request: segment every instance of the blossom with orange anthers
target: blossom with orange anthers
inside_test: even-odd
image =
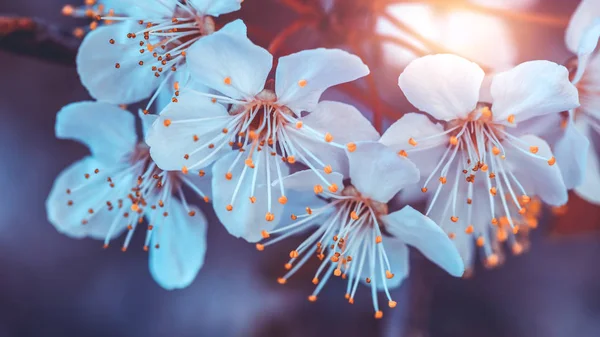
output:
[[[356,148],[356,141],[378,139],[378,133],[355,107],[341,103],[329,101],[319,102],[321,95],[327,88],[365,76],[370,71],[360,58],[338,49],[323,49],[307,50],[280,58],[273,81],[267,79],[273,65],[272,55],[243,36],[220,31],[198,40],[189,50],[188,64],[193,80],[214,90],[208,93],[182,87],[179,98],[164,109],[147,137],[153,158],[162,169],[177,170],[184,166],[191,172],[212,165],[213,178],[214,207],[219,218],[232,235],[254,242],[261,239],[261,230],[274,228],[280,220],[284,205],[292,199],[281,184],[276,187],[272,183],[288,175],[292,164],[300,163],[309,167],[320,179],[309,188],[320,193],[335,191],[342,186],[331,181],[330,174],[347,167],[345,150]]]
[[[150,157],[148,146],[138,140],[135,128],[135,116],[127,111],[105,103],[91,102],[81,102],[66,106],[57,114],[56,133],[58,138],[71,139],[81,142],[89,147],[91,155],[71,165],[58,176],[46,203],[48,218],[58,231],[74,238],[89,237],[104,240],[104,247],[108,248],[111,240],[127,231],[121,250],[126,251],[136,228],[147,222],[144,250],[150,251],[150,270],[155,280],[166,289],[183,288],[191,283],[203,264],[206,247],[206,219],[199,209],[188,204],[183,189],[188,188],[208,202],[208,197],[201,191],[195,178],[180,172],[166,172],[157,167]],[[155,116],[139,114],[143,118],[144,129],[155,120]]]
[[[503,221],[512,229],[517,227],[527,205],[534,195],[549,205],[562,205],[568,200],[567,189],[557,162],[548,144],[528,127],[528,123],[541,116],[549,116],[577,107],[579,103],[576,89],[569,81],[567,68],[548,61],[526,62],[508,71],[495,75],[490,88],[492,100],[491,104],[479,102],[484,73],[476,64],[453,55],[440,54],[416,59],[400,74],[399,85],[410,102],[419,109],[437,120],[433,122],[425,115],[414,113],[407,114],[388,129],[381,141],[399,152],[404,151],[409,159],[413,160],[421,171],[422,180],[419,187],[429,199],[426,215],[431,216],[455,241],[467,265],[471,264],[473,241],[489,258],[494,252],[492,247],[494,227]],[[496,258],[492,257],[490,264],[495,264]]]
[[[319,259],[321,263],[313,278],[316,288],[309,297],[309,301],[316,301],[321,290],[332,275],[347,280],[346,299],[352,304],[360,281],[371,287],[375,318],[382,318],[383,313],[380,309],[377,290],[385,291],[389,307],[393,308],[397,304],[391,297],[389,289],[400,285],[408,275],[408,245],[413,246],[434,262],[454,276],[461,276],[465,270],[462,259],[446,234],[430,219],[408,206],[399,211],[389,213],[388,201],[402,189],[417,182],[419,178],[418,169],[407,159],[399,156],[392,150],[377,142],[360,142],[353,152],[347,152],[349,160],[347,177],[335,172],[331,176],[341,188],[335,192],[323,191],[311,201],[305,197],[311,211],[301,215],[294,215],[292,223],[262,234],[267,241],[257,245],[258,250],[265,250],[273,244],[296,234],[306,231],[310,233],[306,240],[290,253],[290,259],[285,265],[288,272],[278,280],[283,284],[311,258]],[[319,181],[319,177],[310,169],[285,177],[281,183],[299,192],[311,193],[307,186]],[[350,182],[344,183],[344,178],[350,178]]]

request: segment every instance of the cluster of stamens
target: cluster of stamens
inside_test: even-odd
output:
[[[149,156],[149,151],[146,145],[139,143],[135,150],[125,162],[114,167],[102,169],[97,168],[92,172],[83,174],[84,183],[66,190],[67,206],[71,207],[92,201],[85,215],[81,220],[81,225],[88,225],[89,220],[98,212],[106,211],[114,213],[114,219],[106,235],[103,248],[108,248],[110,239],[117,230],[126,222],[128,232],[121,251],[126,251],[137,226],[143,223],[145,216],[148,221],[147,231],[144,248],[147,252],[153,235],[160,235],[162,224],[169,215],[169,205],[174,195],[178,195],[189,216],[195,216],[195,212],[188,205],[181,186],[186,185],[203,198],[205,202],[209,202],[208,197],[201,192],[189,179],[176,172],[169,172],[159,169]],[[98,191],[97,187],[107,183],[110,189],[102,197],[97,196]],[[155,226],[160,233],[154,233]],[[155,248],[159,249],[159,244],[155,243]]]
[[[339,187],[327,179],[327,175],[333,172],[332,167],[320,159],[300,142],[299,138],[307,138],[319,141],[329,145],[352,151],[357,147],[352,142],[345,146],[335,143],[330,133],[322,133],[306,125],[288,108],[277,103],[275,92],[265,89],[251,100],[245,101],[236,100],[218,95],[202,93],[197,94],[210,97],[214,104],[222,103],[231,105],[227,119],[222,129],[213,137],[201,142],[199,135],[194,135],[190,141],[197,144],[195,152],[182,155],[186,161],[196,152],[208,148],[213,152],[197,161],[183,167],[182,172],[193,171],[205,166],[220,150],[230,148],[239,152],[223,178],[229,181],[237,181],[231,200],[225,207],[227,211],[234,211],[236,202],[240,197],[239,192],[244,184],[250,184],[250,194],[245,196],[252,203],[256,202],[255,195],[259,173],[269,182],[281,181],[284,176],[281,165],[294,164],[299,160],[316,173],[323,183],[314,185],[314,192],[318,194],[326,192],[336,193]],[[282,205],[288,201],[283,184],[278,184],[279,188],[278,194],[267,187],[268,208],[265,217],[266,222],[276,220],[271,206],[275,199]],[[232,171],[242,160],[245,166],[236,178]],[[166,127],[179,122],[165,119],[162,124]],[[223,83],[231,85],[234,79],[226,76]],[[301,87],[306,85],[306,80],[298,82]]]
[[[322,225],[312,232],[309,237],[294,250],[289,253],[290,260],[285,264],[286,274],[278,279],[278,283],[283,284],[313,256],[322,261],[312,280],[316,287],[308,299],[312,302],[316,301],[319,293],[332,275],[348,280],[345,297],[352,305],[359,282],[364,276],[364,281],[371,286],[373,303],[376,318],[381,318],[384,313],[380,310],[377,294],[378,287],[384,290],[391,308],[397,304],[391,297],[385,280],[394,278],[384,247],[384,238],[379,217],[388,213],[387,205],[363,197],[352,185],[344,188],[341,194],[322,192],[322,196],[330,201],[327,205],[318,209],[306,208],[306,213],[302,215],[292,215],[293,224],[269,232],[263,231],[263,238],[267,239],[276,234],[282,234],[255,247],[261,252],[266,247],[313,227],[322,220]]]
[[[518,222],[533,223],[532,217],[527,215],[527,204],[532,200],[510,168],[503,162],[506,158],[505,147],[510,146],[527,155],[536,159],[546,161],[548,165],[554,165],[556,161],[554,157],[546,158],[537,155],[539,148],[526,143],[506,130],[506,126],[492,121],[492,113],[488,106],[480,105],[467,119],[450,122],[443,133],[420,139],[410,138],[408,142],[410,148],[400,151],[399,155],[409,157],[411,152],[429,149],[428,147],[418,147],[419,143],[450,135],[446,149],[440,161],[425,181],[421,191],[427,193],[437,174],[439,182],[431,199],[426,215],[430,214],[447,182],[452,181],[450,188],[450,196],[444,205],[436,205],[443,208],[443,219],[435,219],[444,222],[449,220],[453,223],[463,222],[464,234],[476,236],[476,246],[482,247],[487,258],[487,264],[491,266],[498,264],[498,259],[490,242],[485,242],[490,226],[478,226],[472,223],[473,208],[477,201],[474,197],[474,188],[486,188],[491,221],[489,225],[498,233],[500,241],[505,241],[506,227],[510,228],[510,233],[517,234],[520,228]],[[460,219],[457,215],[457,203],[461,207],[467,207],[467,219]],[[513,251],[518,252],[522,251],[518,242],[512,241]],[[514,124],[515,120],[514,114],[507,118],[508,124]],[[465,190],[467,196],[466,200],[457,200]],[[452,231],[447,234],[452,238],[461,233]]]
[[[86,26],[78,27],[73,30],[74,35],[79,38],[83,38],[89,31],[94,30],[99,26],[101,18],[104,17],[103,24],[111,24],[115,22],[111,18],[115,16],[115,11],[98,2],[97,0],[85,0],[82,6],[65,5],[62,10],[62,15],[69,16],[76,18],[84,18],[92,21]]]

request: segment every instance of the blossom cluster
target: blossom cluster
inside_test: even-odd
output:
[[[600,166],[596,149],[589,142],[600,133],[600,116],[596,108],[600,66],[595,50],[599,35],[600,8],[591,1],[583,1],[567,31],[566,44],[577,56],[565,66],[542,60],[524,62],[505,72],[487,75],[477,64],[452,54],[429,55],[412,61],[398,77],[400,91],[419,112],[411,112],[394,122],[382,136],[352,104],[320,99],[326,89],[368,76],[370,71],[360,58],[340,49],[308,49],[274,60],[272,54],[248,39],[246,25],[239,19],[220,27],[214,17],[241,9],[241,0],[132,0],[117,2],[87,2],[88,8],[65,7],[65,14],[96,17],[110,24],[92,24],[77,55],[77,67],[82,83],[96,101],[69,104],[57,114],[56,137],[83,142],[92,154],[69,166],[57,178],[47,201],[48,220],[62,233],[77,238],[89,237],[104,240],[104,248],[125,232],[121,250],[127,250],[136,228],[143,227],[151,274],[165,290],[188,287],[202,267],[207,246],[207,220],[194,202],[211,203],[219,220],[231,235],[255,244],[259,252],[293,235],[305,235],[305,241],[290,251],[285,274],[277,280],[282,285],[311,258],[321,261],[312,281],[316,287],[308,299],[313,302],[331,275],[347,280],[346,299],[352,304],[360,282],[370,287],[376,319],[383,316],[376,291],[384,291],[389,308],[396,306],[389,289],[399,286],[409,273],[409,245],[453,276],[460,277],[473,265],[477,249],[488,267],[501,263],[505,242],[516,255],[527,249],[526,232],[536,226],[541,203],[556,206],[566,204],[570,188],[592,202],[600,203]],[[135,115],[123,109],[123,105],[146,103]],[[407,204],[420,200],[428,202],[423,214]]]

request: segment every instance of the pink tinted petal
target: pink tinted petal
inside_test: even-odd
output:
[[[409,102],[420,110],[425,112],[437,119],[449,121],[454,119],[466,117],[470,112],[474,110],[479,99],[479,92],[484,76],[483,70],[476,64],[460,57],[449,54],[440,54],[436,55],[429,55],[412,61],[406,68],[399,78],[399,85]]]
[[[496,75],[492,81],[491,92],[493,99],[492,111],[495,121],[508,124],[509,117],[514,119],[514,123],[518,123],[533,117],[565,111],[578,107],[579,103],[577,88],[570,83],[568,71],[565,67],[552,62],[539,60],[526,62],[521,64],[510,70]]]
[[[445,130],[440,124],[434,123],[425,115],[416,113],[407,113],[399,120],[390,126],[381,138],[380,143],[384,144],[398,153],[406,154],[410,160],[414,163],[421,172],[422,177],[430,174],[434,169],[442,157],[450,138],[446,135],[441,135]],[[416,146],[411,145],[409,142],[411,138],[415,140]],[[440,136],[421,141],[421,140],[436,135]]]

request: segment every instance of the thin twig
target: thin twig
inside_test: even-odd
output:
[[[29,56],[60,64],[74,66],[78,47],[81,41],[75,37],[72,33],[63,31],[56,27],[32,18],[22,17],[5,17],[0,17],[0,50],[8,51],[16,54]]]

